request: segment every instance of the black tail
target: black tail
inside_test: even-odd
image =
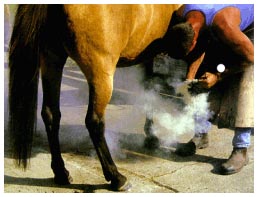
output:
[[[20,5],[17,10],[12,36],[10,42],[9,65],[10,72],[9,79],[9,126],[11,145],[13,149],[13,155],[16,160],[18,165],[24,168],[27,168],[27,160],[30,156],[31,152],[33,133],[36,127],[37,111],[37,100],[40,59],[40,53],[43,30],[46,23],[48,12],[48,5]]]

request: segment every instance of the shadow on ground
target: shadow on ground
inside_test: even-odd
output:
[[[85,184],[76,184],[62,185],[58,185],[54,183],[53,178],[47,178],[43,179],[37,178],[26,178],[14,177],[5,175],[4,178],[4,183],[7,184],[19,185],[32,186],[46,187],[49,188],[49,187],[56,188],[61,188],[72,189],[76,194],[76,190],[81,190],[85,193],[93,193],[97,190],[103,189],[106,190],[112,191],[112,190],[109,184],[99,184],[95,185]]]

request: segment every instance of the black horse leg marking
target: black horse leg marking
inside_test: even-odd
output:
[[[89,97],[89,103],[87,115],[85,121],[88,130],[91,138],[95,147],[96,151],[102,166],[104,176],[107,181],[111,181],[111,185],[112,189],[120,191],[128,190],[131,186],[127,181],[126,177],[119,173],[110,153],[104,134],[105,128],[104,112],[103,113],[99,113],[98,114],[99,110],[94,109],[97,107],[95,107],[98,102],[98,100],[96,96],[96,86],[89,85],[90,94]],[[107,104],[108,103],[110,98],[107,98],[104,105],[102,106],[100,111],[103,111],[104,111]],[[106,84],[101,84],[102,87]],[[110,94],[111,95],[111,91]]]
[[[42,109],[41,113],[45,126],[48,138],[49,145],[52,158],[51,165],[53,171],[55,176],[54,179],[57,184],[69,184],[72,179],[69,175],[69,173],[65,168],[64,162],[62,158],[61,153],[59,142],[59,129],[61,116],[59,100],[60,98],[60,90],[62,75],[63,68],[66,58],[64,58],[60,61],[61,60],[55,61],[51,61],[49,57],[47,58],[41,58],[43,63],[41,67],[42,75],[43,99]]]
[[[155,134],[154,133],[154,129],[153,127],[154,123],[153,119],[154,113],[154,109],[152,109],[147,112],[146,117],[144,128],[144,131],[146,135],[146,138],[144,142],[144,146],[149,149],[154,149],[159,148],[160,144],[159,140]],[[153,88],[152,79],[154,77],[153,68],[153,61],[154,61],[153,59],[146,62],[145,63],[145,68],[144,83],[144,87],[146,90],[150,90]]]
[[[146,118],[144,128],[145,133],[147,137],[154,135],[153,132],[154,132],[153,129],[154,122],[153,119],[153,111],[150,112],[149,111],[146,115]]]
[[[146,136],[146,138],[144,142],[144,146],[149,149],[155,149],[159,148],[160,144],[159,140],[155,134],[154,133],[153,127],[154,123],[153,118],[153,112],[149,112],[151,113],[148,113],[145,121],[144,129]]]

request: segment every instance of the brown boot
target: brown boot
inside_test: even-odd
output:
[[[196,150],[196,149],[200,149],[208,147],[209,143],[208,137],[208,133],[203,133],[205,134],[195,134],[193,138],[187,143],[186,144],[182,144],[179,146],[177,148],[175,152],[177,155],[182,156],[190,156],[195,154]]]
[[[249,160],[247,152],[247,148],[234,148],[229,158],[226,162],[221,165],[221,168],[220,173],[224,175],[228,175],[236,173],[240,171],[244,166],[248,164]]]
[[[196,149],[201,149],[205,148],[209,146],[209,142],[208,133],[204,133],[202,134],[195,134],[195,136],[190,140],[196,145]]]

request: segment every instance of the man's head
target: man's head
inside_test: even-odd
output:
[[[168,33],[169,34],[167,42],[168,48],[168,52],[171,57],[178,58],[182,58],[186,56],[194,47],[196,43],[196,42],[194,39],[195,34],[191,24],[187,23],[188,22],[184,22],[173,26],[174,27],[171,27]]]

